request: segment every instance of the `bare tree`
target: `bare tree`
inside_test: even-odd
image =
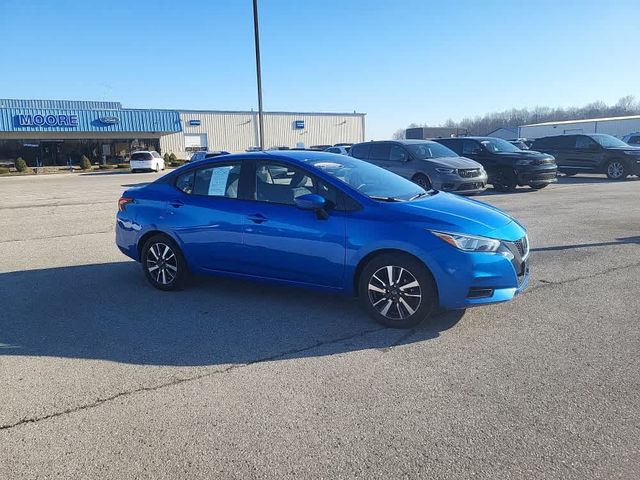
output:
[[[484,135],[501,127],[512,128],[527,124],[552,121],[573,120],[630,115],[640,115],[640,103],[633,96],[629,95],[619,99],[615,105],[609,106],[600,100],[581,107],[555,108],[537,106],[532,109],[512,109],[501,112],[495,112],[472,118],[466,117],[459,121],[449,119],[440,126],[465,129],[472,135]],[[426,124],[411,123],[408,128],[426,126]],[[399,133],[399,129],[394,136]]]

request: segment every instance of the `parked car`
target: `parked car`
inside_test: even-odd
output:
[[[493,137],[459,137],[457,138],[437,139],[436,141],[450,148],[458,154],[473,159],[483,165],[488,175],[488,181],[496,190],[507,192],[512,191],[518,186],[528,185],[534,189],[541,189],[556,181],[557,167],[553,156],[533,151],[523,151],[505,140]]]
[[[429,188],[463,194],[476,194],[485,190],[487,181],[487,175],[482,166],[476,162],[467,158],[463,158],[444,146],[432,141],[420,140],[396,140],[394,141],[375,141],[356,144],[350,149],[350,155],[377,165],[413,181],[425,189]]]
[[[633,133],[625,136],[621,139],[630,146],[640,146],[640,132],[636,132],[638,133]]]
[[[309,147],[310,150],[321,151],[323,151],[330,147],[332,147],[332,145],[313,145]]]
[[[527,230],[517,221],[494,207],[456,195],[425,189],[387,170],[351,157],[320,152],[287,151],[283,152],[227,155],[181,167],[152,183],[125,192],[118,202],[116,244],[123,253],[140,262],[147,280],[159,290],[174,290],[182,286],[189,273],[222,275],[359,296],[366,310],[376,321],[391,327],[412,327],[426,318],[436,309],[459,309],[509,300],[525,289],[529,279]]]
[[[325,152],[339,154],[344,155],[348,155],[351,148],[350,146],[334,146],[328,148],[324,150]]]
[[[155,151],[136,151],[131,154],[130,163],[130,168],[133,173],[140,171],[153,171],[158,172],[165,169],[165,163],[163,158]]]
[[[225,151],[197,151],[191,156],[188,162],[193,162],[201,160],[208,158],[213,158],[217,156],[229,154],[229,152]]]
[[[536,139],[533,145],[534,149],[554,155],[560,171],[568,175],[573,175],[580,172],[605,173],[609,179],[621,180],[630,175],[640,175],[640,147],[634,147],[610,135],[604,134],[571,134],[567,135],[552,136]]]
[[[344,143],[337,143],[333,146],[338,147],[348,147],[350,148],[355,143],[351,143],[348,142]]]

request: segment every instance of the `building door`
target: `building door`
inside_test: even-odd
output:
[[[65,161],[62,157],[63,141],[40,141],[40,159],[42,166],[53,166],[64,165]]]

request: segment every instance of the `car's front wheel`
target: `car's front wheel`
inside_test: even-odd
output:
[[[620,160],[612,160],[608,162],[606,170],[607,178],[615,180],[622,180],[628,176],[627,168],[624,162]]]
[[[431,183],[429,179],[426,175],[422,174],[416,174],[412,179],[412,181],[424,189],[427,190],[431,189]]]
[[[414,257],[399,253],[380,254],[368,262],[362,271],[359,280],[359,294],[361,301],[371,317],[383,325],[394,328],[410,328],[417,325],[429,317],[437,304],[437,297],[435,283],[430,273],[422,263]]]
[[[177,289],[181,287],[188,274],[187,266],[181,251],[177,244],[168,236],[163,234],[159,234],[152,237],[145,242],[141,252],[141,261],[143,270],[148,281],[156,288],[167,291]]]

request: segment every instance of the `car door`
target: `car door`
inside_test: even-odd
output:
[[[226,163],[216,163],[192,169],[177,177],[174,185],[175,191],[173,198],[169,198],[166,219],[166,225],[184,246],[184,253],[190,266],[200,269],[228,272],[237,272],[244,256],[242,224],[245,220],[244,211],[247,202],[241,194],[241,176],[245,167],[240,161]]]
[[[253,200],[248,208],[243,228],[245,251],[244,263],[245,273],[265,278],[332,287],[342,287],[346,249],[346,213],[339,208],[341,193],[302,168],[282,161],[261,161],[254,162],[253,189]],[[327,215],[323,216],[313,211],[303,210],[295,206],[295,197],[310,193],[318,193],[328,200]]]
[[[490,153],[476,140],[472,139],[462,139],[462,147],[461,156],[475,160],[483,166],[488,175],[491,175],[497,171],[497,163]]]
[[[409,152],[400,144],[391,143],[390,145],[389,152],[388,169],[393,172],[410,180],[419,170],[419,165],[416,164],[416,160],[411,159]]]
[[[603,159],[603,150],[601,146],[590,137],[585,135],[575,135],[575,141],[574,148],[571,155],[567,159],[566,165],[576,167],[583,169],[597,169]]]

